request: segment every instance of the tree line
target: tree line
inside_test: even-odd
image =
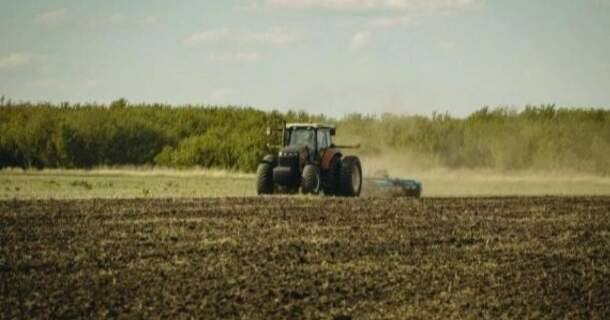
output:
[[[446,113],[429,116],[351,114],[338,119],[302,112],[267,112],[248,107],[188,106],[175,107],[161,104],[131,104],[122,98],[108,105],[86,104],[15,103],[2,99],[0,103],[0,168],[12,167],[31,168],[90,168],[98,166],[149,165],[179,168],[197,166],[253,172],[260,158],[270,151],[268,143],[273,143],[265,134],[267,125],[277,126],[283,121],[322,121],[337,124],[337,139],[341,142],[359,142],[363,146],[359,153],[366,155],[380,155],[389,150],[395,153],[414,156],[428,163],[450,168],[487,168],[505,170],[568,170],[604,175],[610,174],[610,111],[602,109],[558,108],[552,105],[528,106],[521,110],[509,108],[483,108],[464,118],[454,117]]]

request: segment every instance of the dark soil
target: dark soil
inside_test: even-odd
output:
[[[371,318],[549,318],[610,318],[610,197],[546,198],[363,199],[280,198],[256,198],[165,200],[0,201],[0,318],[9,318],[246,318],[279,319],[290,318],[356,319]]]

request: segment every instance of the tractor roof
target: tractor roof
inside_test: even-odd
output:
[[[314,128],[318,129],[319,128],[324,128],[333,129],[336,127],[335,126],[330,124],[314,123],[290,123],[285,126],[288,128]]]

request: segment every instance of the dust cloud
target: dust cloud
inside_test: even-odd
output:
[[[363,189],[363,196],[376,196],[385,194],[371,181],[387,176],[392,178],[413,179],[423,183],[423,197],[484,196],[516,196],[593,195],[610,195],[610,177],[599,176],[564,170],[560,171],[540,170],[505,171],[494,169],[452,169],[441,166],[433,159],[429,159],[404,152],[388,151],[372,155],[359,155],[361,160],[365,182]]]

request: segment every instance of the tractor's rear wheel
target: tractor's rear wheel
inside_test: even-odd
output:
[[[325,174],[322,179],[322,185],[324,192],[325,196],[331,196],[340,195],[340,186],[341,164],[341,159],[339,155],[336,155],[331,161],[330,166]]]
[[[257,195],[264,195],[273,194],[274,189],[273,178],[273,166],[269,163],[262,163],[258,165],[257,174]]]
[[[312,194],[317,195],[321,188],[321,182],[320,171],[318,167],[314,165],[306,165],[303,170],[301,185],[301,190],[303,194]]]
[[[353,156],[348,156],[343,158],[341,165],[340,176],[341,195],[348,197],[356,197],[360,195],[362,186],[362,170],[360,161],[357,157]]]

